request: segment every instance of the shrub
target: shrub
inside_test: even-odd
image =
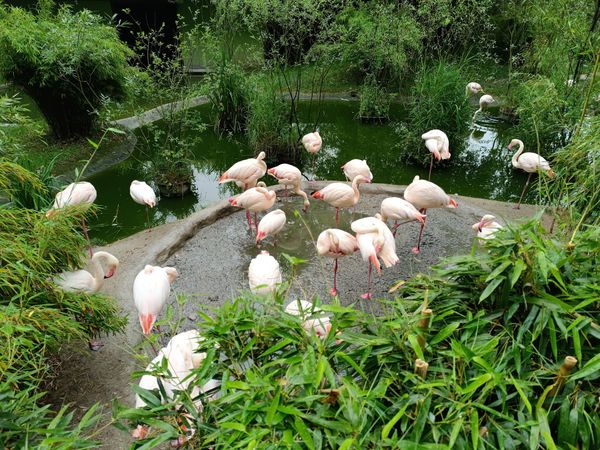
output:
[[[373,77],[368,77],[361,87],[359,93],[360,103],[358,115],[360,119],[368,121],[374,120],[379,121],[384,121],[389,118],[390,100],[386,91],[380,87]]]
[[[126,94],[125,81],[129,68],[126,60],[132,53],[119,39],[117,31],[114,27],[104,24],[101,18],[86,10],[74,12],[67,6],[60,7],[55,15],[47,14],[36,16],[20,8],[1,6],[0,11],[0,76],[21,85],[37,103],[56,137],[63,139],[78,135],[84,136],[89,133],[94,112],[100,107],[102,96],[121,98]]]
[[[222,63],[216,67],[214,72],[210,74],[209,83],[210,87],[209,94],[213,113],[215,117],[214,122],[215,131],[220,132],[224,132],[239,133],[245,130],[248,111],[248,92],[249,88],[245,74],[237,65],[230,63]]]
[[[399,139],[398,152],[403,160],[414,163],[429,164],[431,157],[420,136],[431,129],[440,129],[448,135],[450,143],[450,150],[453,156],[447,163],[452,163],[459,151],[469,126],[469,120],[473,113],[465,95],[465,78],[462,63],[453,63],[441,60],[436,63],[423,63],[416,74],[414,87],[412,90],[407,121],[398,128]]]

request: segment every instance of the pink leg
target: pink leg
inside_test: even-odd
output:
[[[258,228],[257,213],[254,213],[254,221],[256,234],[258,234]]]
[[[146,206],[146,210],[147,222],[147,226],[148,232],[151,232],[151,229],[149,217],[149,213],[148,206]]]
[[[247,209],[246,212],[246,217],[248,226],[250,229],[252,228],[250,212]]]
[[[88,241],[88,248],[90,257],[94,256],[93,255],[93,252],[89,237],[87,228],[84,219],[82,219],[82,227],[84,235],[85,236],[87,241]]]
[[[434,156],[433,158],[433,152],[431,155],[431,159],[429,171],[429,175],[428,180],[432,179],[431,178],[432,168]]]
[[[518,205],[515,207],[513,208],[516,209],[520,209],[521,202],[524,195],[530,182],[530,181],[532,174],[530,172],[526,182],[523,190],[519,199]]]
[[[337,290],[336,281],[338,266],[338,258],[336,258],[334,263],[334,267],[333,272],[334,272],[333,283],[333,289],[331,289],[330,293],[332,296],[336,296],[337,294]]]
[[[339,208],[336,208],[336,227],[340,226],[339,225]]]
[[[398,225],[397,220],[394,220],[394,226],[392,230],[392,233],[394,237],[396,237],[396,233],[399,226],[399,223]]]
[[[427,218],[425,218],[423,223],[421,225],[418,239],[417,246],[412,248],[412,253],[416,255],[420,253],[420,245],[422,237],[423,232]],[[420,212],[425,215],[426,209],[422,209],[421,208]]]
[[[372,298],[371,289],[371,279],[372,265],[370,261],[369,260],[368,277],[368,292],[364,294],[361,295],[361,298],[364,299],[370,299]]]
[[[287,185],[283,186],[285,187],[285,199],[288,200],[288,190]]]
[[[275,235],[274,238],[274,255],[277,256],[277,240]]]

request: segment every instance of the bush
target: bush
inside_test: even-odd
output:
[[[248,96],[249,86],[247,82],[246,75],[237,65],[230,63],[222,63],[216,67],[214,72],[210,74],[209,83],[210,86],[209,95],[213,113],[215,117],[214,122],[215,132],[222,132],[239,133],[245,130],[248,111]]]
[[[122,98],[126,93],[125,81],[129,68],[126,60],[132,53],[119,39],[117,31],[114,27],[104,24],[101,18],[86,10],[74,12],[67,6],[60,7],[56,15],[45,14],[37,16],[20,8],[0,6],[0,76],[21,85],[37,103],[47,120],[55,136],[62,139],[89,134],[94,112],[100,107],[102,97]]]
[[[369,77],[362,85],[359,93],[360,103],[358,115],[360,119],[368,121],[384,121],[389,118],[390,100],[386,91],[380,87],[373,77]]]
[[[436,63],[422,64],[416,75],[414,87],[412,90],[407,121],[399,127],[397,131],[400,139],[398,150],[400,156],[405,162],[419,163],[424,165],[429,164],[431,156],[421,139],[422,134],[432,129],[439,129],[447,133],[450,143],[450,150],[453,156],[447,163],[452,163],[460,149],[469,127],[469,121],[473,112],[465,95],[465,72],[461,63],[453,63],[441,60]]]

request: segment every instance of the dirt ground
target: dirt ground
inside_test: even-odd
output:
[[[97,437],[106,449],[126,449],[131,443],[131,437],[110,425],[110,406],[113,399],[132,407],[134,401],[132,372],[143,369],[147,360],[138,352],[142,337],[132,297],[133,279],[146,264],[175,266],[181,276],[174,282],[170,301],[175,305],[176,294],[186,294],[187,300],[182,310],[174,306],[184,317],[183,330],[192,328],[199,310],[208,312],[247,287],[247,269],[251,259],[262,250],[275,251],[270,240],[259,249],[255,246],[253,233],[247,229],[244,213],[221,201],[183,220],[142,232],[96,250],[106,250],[120,259],[120,265],[116,276],[106,281],[102,291],[116,298],[129,321],[124,333],[104,338],[105,346],[97,352],[90,352],[83,343],[64,348],[60,355],[60,372],[48,397],[55,406],[70,402],[82,414],[97,401],[104,407],[105,419],[97,428]],[[472,248],[474,232],[471,227],[482,215],[492,213],[501,222],[524,220],[538,213],[538,207],[524,204],[520,210],[514,210],[512,204],[452,195],[460,206],[456,209],[430,209],[419,256],[410,253],[418,235],[418,224],[411,223],[400,226],[396,241],[399,263],[373,279],[373,295],[385,299],[389,287],[397,281],[427,270],[442,257],[467,252]],[[308,214],[293,214],[303,206],[297,196],[282,202],[280,192],[275,207],[283,209],[288,219],[286,227],[279,237],[276,253],[286,281],[293,282],[289,298],[320,296],[324,303],[330,300],[328,292],[332,285],[333,260],[317,257],[314,243],[320,231],[335,226],[334,209],[318,200],[312,201]],[[359,302],[360,307],[377,308],[377,302],[366,303],[359,298],[366,288],[367,265],[357,254],[339,260],[338,287],[340,301],[345,304]],[[339,227],[350,232],[350,221],[378,212],[381,201],[388,196],[400,196],[403,191],[401,186],[374,184],[361,186],[362,196],[355,212],[345,211],[341,214]],[[302,258],[307,261],[298,266],[295,277],[291,279],[291,266],[281,253]],[[305,188],[310,191],[317,190],[329,182],[307,182]],[[547,227],[549,218],[544,216]]]

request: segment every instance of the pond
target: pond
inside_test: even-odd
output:
[[[323,140],[323,148],[317,158],[316,179],[344,180],[340,165],[353,158],[366,158],[374,176],[375,183],[409,184],[416,175],[427,177],[427,169],[403,164],[397,154],[397,138],[394,122],[382,125],[361,123],[355,119],[358,108],[357,101],[324,101],[320,129]],[[480,116],[462,150],[451,149],[455,161],[451,167],[434,167],[431,179],[445,189],[446,193],[501,200],[516,200],[525,182],[526,175],[512,169],[507,145],[512,137],[509,125],[495,116],[496,111],[491,111]],[[244,139],[219,138],[210,127],[201,135],[202,139],[194,150],[192,193],[180,198],[161,198],[157,207],[150,211],[151,224],[155,226],[180,219],[218,200],[227,198],[238,192],[233,184],[218,185],[218,176],[238,160],[253,156],[253,151]],[[91,237],[104,242],[111,242],[128,236],[144,229],[146,219],[144,207],[133,202],[129,195],[129,185],[133,179],[143,180],[147,155],[146,150],[137,147],[131,158],[91,177],[89,181],[95,185],[98,192],[97,203],[100,207],[96,220],[92,220]],[[401,104],[393,104],[392,114],[395,120],[401,120],[404,114]],[[202,121],[209,122],[209,106],[198,107]],[[413,151],[428,152],[424,145]],[[305,174],[311,168],[307,157],[305,169]],[[272,177],[264,177],[268,184],[274,184]],[[301,107],[300,115],[306,117],[308,112]]]

